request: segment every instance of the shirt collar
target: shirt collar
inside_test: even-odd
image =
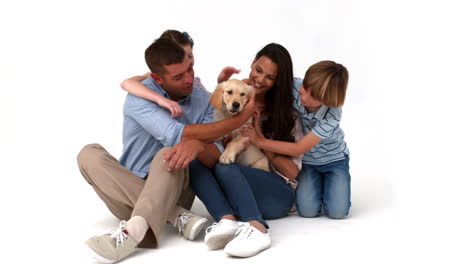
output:
[[[155,80],[150,77],[149,77],[154,86],[153,85],[155,91],[162,95],[166,98],[172,100],[169,95]],[[190,94],[186,97],[178,101],[178,102],[182,103],[189,102],[189,100],[194,91],[192,89],[192,93]]]
[[[328,107],[323,104],[322,104],[320,108],[319,109],[315,114],[315,118],[320,120],[324,119],[325,116],[328,111]]]
[[[328,111],[328,107],[323,104],[320,107],[316,112],[308,112],[306,108],[301,104],[300,105],[300,110],[302,113],[303,117],[304,117],[309,120],[315,119],[320,120],[324,119],[326,114]]]

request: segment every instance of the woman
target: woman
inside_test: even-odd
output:
[[[192,188],[214,218],[216,222],[206,230],[205,242],[210,249],[219,249],[224,247],[226,254],[239,257],[250,257],[269,247],[271,243],[265,219],[274,219],[287,216],[294,200],[294,180],[297,175],[301,165],[301,157],[293,158],[265,151],[273,171],[268,172],[235,164],[223,165],[218,163],[215,167],[214,173],[215,177],[209,177],[196,171],[190,170]],[[296,138],[300,138],[302,133],[299,123],[295,121],[295,116],[293,108],[293,73],[291,57],[286,49],[280,45],[271,43],[258,52],[251,66],[251,71],[248,79],[242,80],[255,88],[256,93],[255,100],[257,110],[256,121],[262,120],[263,133],[269,138],[284,141],[294,142]]]

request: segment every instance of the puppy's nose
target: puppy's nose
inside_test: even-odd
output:
[[[240,104],[241,103],[235,102],[233,102],[232,105],[232,107],[236,109],[239,108]]]

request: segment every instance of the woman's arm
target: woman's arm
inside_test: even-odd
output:
[[[150,76],[150,72],[140,76],[135,76],[125,80],[121,84],[121,88],[133,95],[152,101],[161,106],[167,109],[171,112],[171,117],[178,117],[182,115],[183,111],[181,107],[178,103],[166,98],[142,84],[141,82]]]
[[[286,156],[277,154],[269,151],[264,151],[269,160],[271,165],[278,171],[286,177],[291,180],[295,179],[297,176],[299,172],[299,168],[297,166],[291,158],[291,157]]]

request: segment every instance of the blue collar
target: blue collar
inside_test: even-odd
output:
[[[307,119],[311,120],[314,118],[318,120],[323,120],[328,111],[328,107],[326,105],[322,104],[319,109],[315,112],[308,112],[306,108],[301,104],[300,106],[300,110],[302,114],[302,116],[306,118]]]
[[[166,98],[172,100],[166,90],[163,89],[155,80],[150,77],[154,88],[153,90],[162,95]],[[190,94],[186,97],[178,101],[179,103],[183,103],[188,102],[193,92],[193,90],[191,94]]]

